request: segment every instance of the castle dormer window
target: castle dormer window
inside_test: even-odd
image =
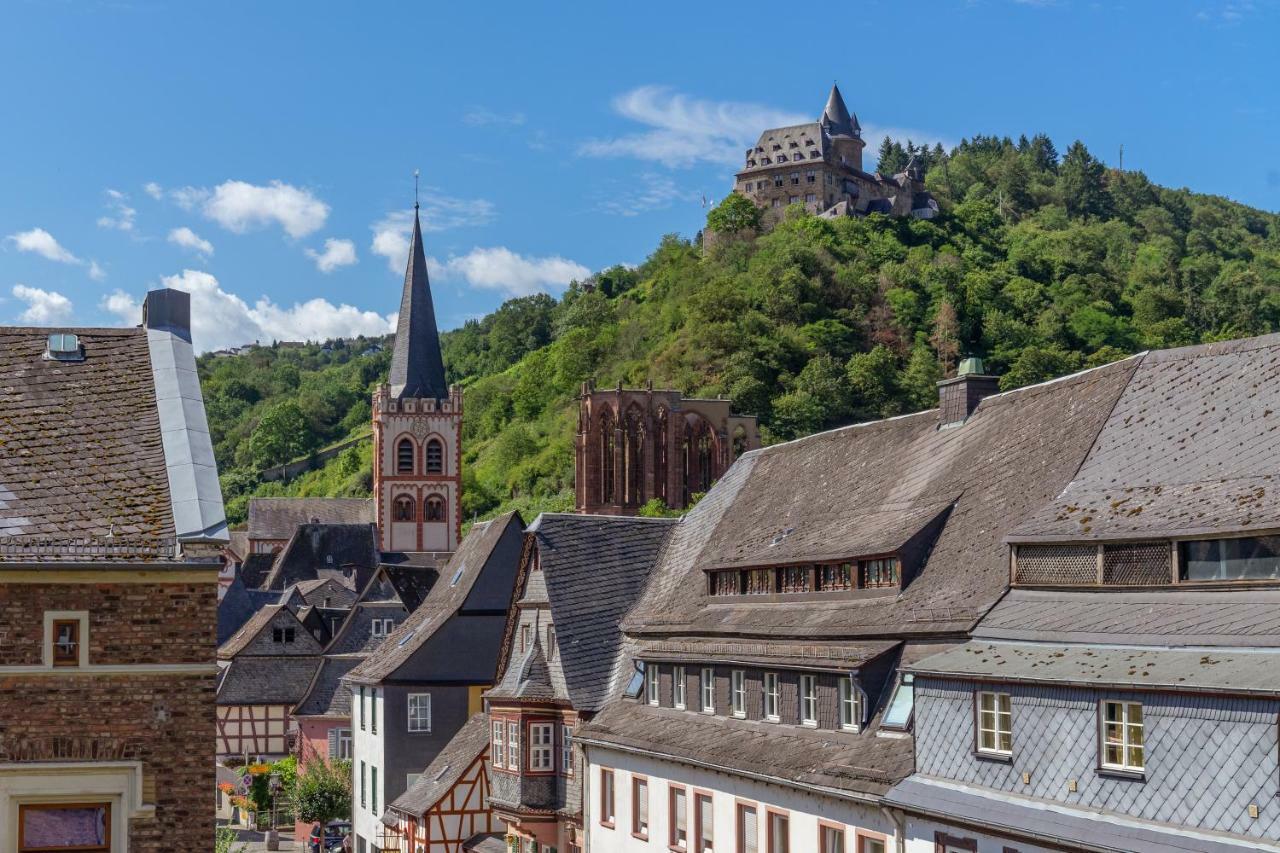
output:
[[[779,163],[788,161],[787,155],[784,153],[779,153],[776,158]]]
[[[782,150],[782,146],[779,144],[775,143],[772,147],[773,152],[774,151],[778,151]]]

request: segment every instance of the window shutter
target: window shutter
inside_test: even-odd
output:
[[[328,755],[330,759],[334,759],[338,757],[338,741],[339,731],[335,728],[331,728],[328,733]]]

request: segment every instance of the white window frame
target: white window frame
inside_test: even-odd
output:
[[[1141,702],[1103,699],[1099,704],[1099,765],[1102,769],[1140,774],[1145,773],[1145,716]],[[1106,761],[1107,739],[1107,706],[1117,706],[1121,709],[1120,720],[1114,725],[1119,725],[1121,734],[1121,763],[1114,763]],[[1129,760],[1131,749],[1136,747],[1132,737],[1134,728],[1138,730],[1139,737],[1136,746],[1142,752],[1142,764],[1132,764]],[[1132,723],[1133,711],[1136,707],[1140,721]]]
[[[715,714],[715,684],[714,668],[708,667],[704,667],[701,672],[700,686],[701,698],[701,709],[703,713]]]
[[[505,743],[506,721],[502,719],[496,719],[491,722],[491,764],[496,768],[502,768],[506,762],[506,752]]]
[[[572,743],[572,728],[566,724],[561,725],[561,748],[562,772],[567,776],[573,776]]]
[[[673,706],[677,709],[684,710],[686,707],[686,668],[683,666],[675,666],[673,669]]]
[[[648,777],[633,773],[632,778],[631,803],[633,812],[631,832],[634,837],[644,840],[648,840],[651,820],[649,782]]]
[[[648,663],[645,667],[645,688],[647,705],[656,706],[660,704],[660,692],[659,671],[656,664]]]
[[[554,772],[554,723],[530,723],[529,728],[529,741],[530,745],[528,770],[538,772]]]
[[[746,718],[746,703],[745,670],[731,670],[731,688],[730,692],[731,706],[731,713],[734,718]]]
[[[978,691],[975,700],[976,751],[981,754],[1003,757],[1012,756],[1011,694],[992,691]],[[1009,748],[1000,748],[1002,734],[1008,736]],[[984,736],[989,734],[992,746],[984,746]]]
[[[521,753],[520,726],[518,721],[508,721],[507,756],[507,768],[518,772],[520,768]]]
[[[780,681],[779,674],[775,672],[764,673],[763,688],[763,715],[765,720],[771,722],[780,722]]]
[[[350,760],[353,756],[353,734],[351,728],[339,728],[337,731],[337,754],[335,757],[340,760]]]
[[[863,708],[862,693],[852,676],[841,676],[839,682],[839,708],[840,726],[842,730],[854,732],[860,731],[863,717]]]
[[[431,693],[412,693],[407,695],[407,731],[418,733],[430,733],[432,730]],[[422,704],[425,699],[425,728],[422,724]],[[415,709],[415,699],[417,704]]]
[[[362,686],[359,689],[359,728],[362,732],[367,730],[367,709],[366,700],[367,696],[366,691],[366,687]]]
[[[387,618],[376,618],[371,621],[371,637],[385,637],[390,635],[394,631],[395,619]]]
[[[817,675],[800,675],[799,684],[800,725],[810,727],[816,727],[818,723]]]

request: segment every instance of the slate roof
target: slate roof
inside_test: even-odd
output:
[[[380,567],[386,572],[389,579],[407,610],[411,612],[418,608],[439,578],[439,572],[431,568],[408,565],[389,565],[385,564]]]
[[[224,660],[243,655],[258,638],[279,619],[286,625],[295,628],[295,649],[294,656],[320,652],[318,644],[298,618],[296,614],[285,605],[273,604],[265,606],[258,611],[229,639],[218,648],[217,657]],[[269,656],[276,656],[273,652]]]
[[[379,563],[376,527],[370,523],[358,524],[309,523],[297,526],[288,543],[277,556],[263,586],[270,589],[283,589],[293,584],[322,577],[343,577],[345,571],[350,570],[354,576],[351,581],[355,589],[363,589]]]
[[[745,453],[671,533],[644,596],[623,622],[630,634],[688,634],[834,640],[955,633],[969,630],[1003,593],[1008,582],[1008,547],[1003,538],[1016,521],[1058,495],[1075,474],[1140,360],[1135,357],[1048,383],[987,397],[960,428],[940,429],[937,409],[840,429]],[[908,529],[948,504],[952,506],[927,558],[899,596],[888,598],[756,602],[709,596],[703,570],[724,564],[776,565],[781,548],[789,562],[820,558],[841,546],[856,550],[883,538],[877,531]],[[779,546],[771,544],[789,530]]]
[[[858,643],[789,643],[785,641],[758,642],[741,642],[683,638],[670,640],[657,640],[638,643],[634,649],[634,657],[647,661],[737,664],[753,666],[830,671],[836,669],[844,671],[856,670],[898,647],[901,643],[895,640],[865,641]]]
[[[799,728],[644,705],[630,700],[621,700],[609,704],[574,734],[576,741],[645,751],[688,765],[732,769],[778,780],[863,794],[872,797],[879,796],[914,769],[911,738],[878,737],[872,732],[853,733],[804,730]]]
[[[351,691],[341,685],[341,679],[362,660],[363,656],[342,656],[326,655],[321,661],[315,672],[314,676],[294,711],[295,716],[314,716],[351,718]]]
[[[316,522],[332,524],[364,524],[373,523],[373,501],[369,499],[337,498],[262,498],[254,497],[249,502],[247,531],[249,539],[260,540],[288,540],[293,536],[298,525]]]
[[[249,589],[261,589],[271,571],[277,554],[257,553],[250,553],[243,561],[238,571],[238,575]]]
[[[1275,430],[1280,429],[1280,334],[1155,352],[1139,356],[1140,365],[1117,403],[1081,470],[1059,495],[1010,531],[1009,541],[1039,541],[1107,539],[1143,539],[1280,529],[1280,483],[1275,480],[1280,454]]]
[[[414,224],[389,375],[390,393],[397,398],[447,398],[449,391],[446,381],[431,293],[417,205],[415,203]]]
[[[548,701],[568,698],[557,695],[546,657],[539,638],[535,636],[533,643],[524,655],[507,668],[500,682],[485,694],[486,698],[533,700]]]
[[[222,599],[218,602],[217,615],[217,642],[220,646],[233,636],[252,617],[267,605],[277,603],[280,597],[279,593],[248,589],[238,574],[228,586]]]
[[[117,541],[155,544],[175,538],[176,532],[146,329],[72,329],[0,327],[0,538],[69,540],[113,536]],[[78,335],[84,348],[84,361],[66,362],[43,358],[49,334],[60,331]]]
[[[829,97],[821,118],[821,122],[830,135],[858,136],[861,129],[856,117],[851,115],[839,90],[837,85],[833,84]]]
[[[529,527],[529,535],[536,537],[541,570],[556,630],[557,649],[570,700],[578,712],[595,711],[615,693],[619,679],[629,668],[622,653],[621,619],[638,598],[666,536],[676,527],[676,520],[544,513]]]
[[[463,605],[507,527],[512,524],[524,526],[517,512],[512,512],[488,521],[474,524],[424,600],[365,661],[349,673],[348,678],[357,683],[373,684],[391,675],[433,636]]]
[[[1129,818],[1115,813],[1075,808],[1047,800],[997,792],[928,777],[914,776],[898,784],[885,798],[888,805],[950,821],[1008,831],[1063,845],[1073,850],[1100,851],[1107,853],[1243,853],[1254,850],[1280,850],[1276,845],[1253,839],[1234,839],[1214,833],[1198,832],[1186,827]]]
[[[1041,641],[1168,646],[1280,647],[1280,590],[1218,591],[1183,591],[1161,590],[1101,593],[1012,589],[972,632],[975,639],[998,641]]]
[[[1242,695],[1280,696],[1280,651],[1240,650],[1182,650],[1094,645],[1079,646],[1050,643],[1019,643],[974,641],[924,659],[906,668],[918,675],[965,679],[994,680],[1003,683],[1051,684],[1084,687],[1101,686]]]
[[[355,605],[326,649],[326,654],[366,654],[378,648],[386,639],[382,636],[372,636],[372,619],[394,619],[397,625],[405,623],[409,614],[399,602],[363,602]]]
[[[249,547],[248,532],[245,530],[234,530],[228,532],[229,539],[227,550],[233,554],[237,561],[243,561],[250,553]]]
[[[487,714],[478,713],[470,717],[409,788],[399,797],[390,804],[389,808],[415,817],[423,815],[440,801],[457,782],[472,764],[483,756],[489,744]]]
[[[271,704],[296,705],[305,695],[320,662],[319,656],[238,656],[224,669],[218,686],[216,705]]]

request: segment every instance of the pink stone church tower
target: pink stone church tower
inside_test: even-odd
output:
[[[460,386],[447,387],[416,203],[415,220],[388,382],[378,387],[373,398],[373,452],[375,512],[382,551],[449,553],[457,549],[460,539],[461,515],[461,437],[463,398]]]

